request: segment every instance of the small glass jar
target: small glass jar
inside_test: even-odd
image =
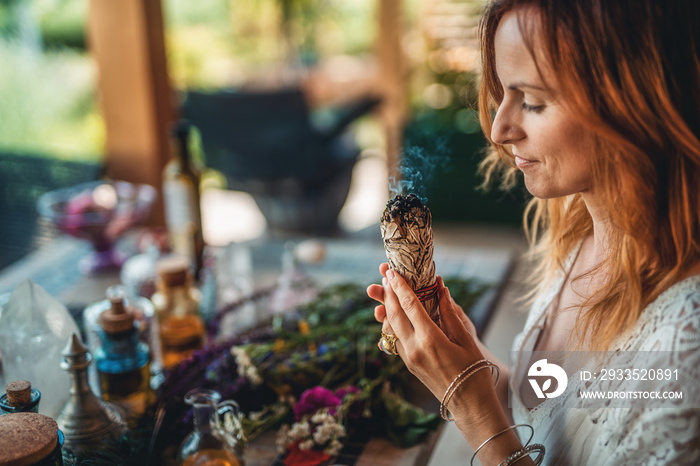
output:
[[[23,412],[27,412],[38,413],[39,405],[41,398],[41,393],[38,389],[33,389],[30,382],[22,380],[9,383],[6,386],[6,393],[0,396],[0,414],[5,414]]]

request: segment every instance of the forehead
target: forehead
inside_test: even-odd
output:
[[[544,60],[540,59],[536,61],[523,35],[523,28],[536,30],[536,24],[532,23],[535,19],[535,13],[528,10],[508,11],[500,21],[494,37],[494,46],[496,70],[503,86],[507,87],[515,82],[526,82],[530,84],[543,86],[544,80],[549,74],[548,67],[543,65]],[[536,43],[536,37],[532,38]]]

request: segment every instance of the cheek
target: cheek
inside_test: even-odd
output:
[[[594,143],[594,139],[590,133],[584,130],[578,125],[568,128],[560,133],[566,138],[566,142],[562,140],[561,149],[560,167],[577,186],[580,189],[587,189],[591,187],[593,170]]]

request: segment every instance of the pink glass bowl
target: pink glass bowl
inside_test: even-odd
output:
[[[48,219],[62,232],[71,236],[90,241],[93,247],[92,253],[81,261],[81,270],[86,273],[92,273],[107,269],[120,267],[124,259],[115,249],[116,241],[129,229],[146,219],[157,196],[156,190],[152,186],[141,184],[134,184],[122,181],[109,181],[101,180],[82,184],[45,193],[39,198],[37,207],[40,215]]]

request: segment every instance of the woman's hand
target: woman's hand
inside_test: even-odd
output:
[[[433,394],[438,400],[442,400],[447,388],[461,371],[475,362],[485,358],[501,367],[501,387],[507,386],[507,369],[495,360],[491,354],[477,339],[474,326],[451,296],[441,277],[438,277],[440,327],[434,323],[413,291],[403,278],[385,263],[380,265],[380,272],[383,276],[382,285],[370,285],[367,290],[368,295],[381,303],[375,309],[375,318],[383,324],[383,333],[395,333],[397,337],[396,347],[400,356],[408,368]],[[505,407],[501,399],[508,390],[500,388],[501,396],[496,392],[490,370],[480,370],[465,380],[447,408],[453,414],[457,426],[471,446],[475,448],[487,439],[508,426]],[[479,452],[483,464],[497,464],[509,454],[523,447],[513,431],[509,431],[490,442],[491,446]],[[533,464],[527,458],[523,464]]]
[[[439,307],[441,326],[439,327],[431,320],[415,294],[401,276],[388,268],[388,264],[382,263],[379,269],[383,277],[383,286],[371,285],[367,291],[369,296],[381,303],[375,309],[375,318],[383,324],[383,333],[396,333],[398,352],[410,371],[416,375],[431,391],[440,400],[447,387],[458,373],[470,364],[483,358],[475,337],[474,326],[464,313],[461,307],[453,301],[440,276],[438,279]]]

